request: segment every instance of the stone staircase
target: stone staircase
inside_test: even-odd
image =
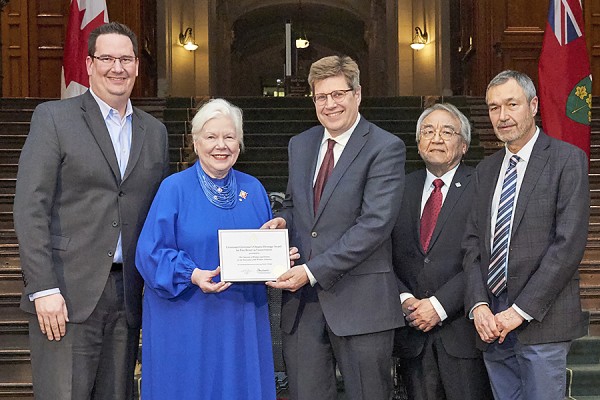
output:
[[[12,207],[19,154],[28,132],[31,113],[37,104],[48,99],[0,99],[0,399],[32,399],[31,373],[27,337],[27,324],[25,316],[18,307],[22,285],[17,243],[12,222]],[[228,100],[244,109],[244,141],[247,149],[240,157],[235,168],[258,177],[269,192],[284,192],[287,180],[287,144],[290,137],[318,123],[310,98],[236,98]],[[394,98],[363,98],[360,111],[366,118],[402,138],[407,146],[407,172],[424,167],[418,155],[415,140],[416,121],[424,106],[434,101],[446,100],[458,106],[472,121],[474,126],[472,144],[465,160],[473,166],[486,155],[498,148],[487,115],[487,111],[482,98],[457,97],[445,98],[398,97]],[[600,122],[600,110],[595,109],[594,142],[590,178],[592,185],[592,218],[588,249],[581,267],[584,306],[592,313],[592,333],[600,336]],[[138,99],[133,103],[164,121],[169,133],[171,172],[187,169],[194,157],[189,140],[190,121],[202,99],[188,98],[169,98],[165,99]],[[574,367],[573,385],[587,390],[594,385],[579,377],[589,376]],[[594,338],[587,338],[573,347],[595,348]],[[582,371],[592,370],[599,365],[590,361],[591,366],[582,363]],[[280,341],[277,329],[272,329],[275,349]],[[275,356],[276,369],[283,364],[277,350]],[[592,359],[573,357],[573,363]],[[592,374],[592,382],[600,382],[599,375]]]

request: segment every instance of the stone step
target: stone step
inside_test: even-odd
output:
[[[568,355],[567,362],[568,365],[586,364],[596,364],[600,363],[600,336],[586,336],[581,338],[574,340],[572,344]]]
[[[19,134],[11,135],[2,134],[0,137],[0,145],[5,149],[21,149],[28,135]]]
[[[12,136],[14,135],[18,136],[27,135],[29,131],[29,122],[8,122],[0,121],[0,135]]]
[[[568,367],[573,371],[571,390],[571,395],[577,399],[581,396],[600,396],[600,385],[598,384],[600,381],[600,364],[583,364],[581,365],[572,365]]]
[[[28,349],[29,345],[28,334],[28,321],[9,321],[7,322],[0,322],[0,337],[2,337],[2,347],[6,349],[23,350]]]
[[[27,349],[10,349],[0,348],[0,384],[11,384],[15,383],[24,384],[31,384],[31,378],[30,351]]]
[[[19,383],[12,383],[4,384],[0,383],[0,399],[5,400],[33,400],[33,388],[31,383],[18,384]]]
[[[0,265],[0,293],[12,296],[5,299],[6,305],[14,306],[10,301],[19,301],[18,297],[22,293],[23,287],[23,282],[20,266],[9,263],[12,265]],[[9,262],[6,258],[2,260],[5,264]]]

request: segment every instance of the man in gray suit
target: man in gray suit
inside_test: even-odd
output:
[[[310,129],[291,139],[289,146],[289,180],[284,208],[279,217],[267,223],[265,227],[289,227],[292,244],[298,247],[303,259],[269,286],[283,289],[282,310],[283,349],[292,399],[336,399],[336,361],[343,376],[346,398],[353,400],[387,400],[391,392],[391,358],[394,328],[404,325],[397,285],[391,262],[391,232],[398,213],[403,190],[405,151],[402,141],[364,119],[357,110],[362,100],[358,66],[350,57],[330,56],[312,63],[309,75],[317,116],[322,125]]]
[[[392,235],[394,268],[398,277],[404,314],[409,326],[397,329],[395,351],[401,361],[401,374],[411,400],[482,400],[492,398],[480,350],[475,347],[475,328],[464,316],[464,277],[462,262],[461,240],[473,200],[473,186],[471,180],[473,168],[460,163],[470,144],[471,131],[468,119],[453,104],[434,104],[423,112],[417,122],[416,137],[419,153],[427,167],[407,175],[401,210]]]
[[[35,399],[133,399],[133,374],[138,346],[143,282],[134,265],[136,243],[150,204],[161,181],[168,173],[168,149],[166,129],[162,123],[144,112],[132,107],[129,99],[138,71],[138,45],[134,33],[126,26],[114,22],[97,27],[90,35],[86,63],[91,89],[79,97],[40,104],[33,114],[30,131],[20,157],[14,208],[14,222],[19,241],[24,287],[21,308],[30,314],[30,341]]]
[[[578,268],[586,245],[589,214],[588,170],[585,153],[574,146],[547,136],[535,124],[538,101],[533,83],[527,75],[514,71],[503,71],[488,84],[486,97],[490,118],[497,137],[505,143],[505,148],[481,161],[475,172],[476,195],[463,243],[465,254],[463,265],[467,281],[465,300],[465,309],[469,317],[474,319],[495,399],[564,399],[566,358],[572,340],[586,334],[587,321],[581,310]]]

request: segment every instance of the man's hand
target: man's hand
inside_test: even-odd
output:
[[[192,283],[198,286],[205,293],[218,293],[223,291],[229,288],[233,284],[230,282],[213,282],[212,279],[220,274],[220,267],[218,267],[214,270],[202,270],[196,267],[192,273],[191,279]]]
[[[41,297],[34,300],[37,316],[41,332],[47,336],[48,340],[60,341],[62,337],[66,334],[66,322],[69,322],[68,313],[65,301],[63,297],[60,293],[50,295]]]
[[[500,333],[496,323],[494,314],[491,311],[488,305],[483,304],[476,307],[473,311],[474,321],[475,327],[480,337],[483,341],[487,343],[491,343],[495,341],[500,335]]]
[[[412,312],[405,317],[409,323],[408,325],[424,332],[428,332],[440,323],[441,320],[430,300],[426,298],[427,299],[415,300],[407,309]],[[408,299],[403,304],[403,309],[405,303],[412,299]]]
[[[300,256],[298,248],[294,247],[290,247],[289,251],[290,267],[293,267],[296,260],[297,260],[301,257]]]
[[[503,343],[508,333],[515,329],[523,323],[524,318],[520,315],[510,306],[508,309],[499,313],[495,315],[495,322],[497,327],[500,332],[499,343]]]
[[[406,317],[411,314],[414,310],[414,304],[419,300],[415,297],[411,297],[407,299],[402,303],[402,309],[405,316]]]
[[[298,290],[308,283],[309,283],[309,279],[304,268],[304,264],[295,266],[277,278],[277,280],[273,282],[266,282],[267,286],[274,288],[286,290],[293,292]]]
[[[262,225],[260,229],[285,229],[287,225],[285,220],[281,217],[277,217],[268,221]]]

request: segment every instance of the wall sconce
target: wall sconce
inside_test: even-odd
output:
[[[184,33],[180,33],[179,36],[179,44],[189,51],[193,51],[197,50],[198,46],[195,42],[193,37],[192,34],[192,28],[188,27],[185,31]]]
[[[411,48],[418,51],[423,49],[427,43],[428,39],[428,35],[427,31],[423,32],[420,27],[416,27],[415,30],[415,36],[414,36],[411,44],[410,45]]]

